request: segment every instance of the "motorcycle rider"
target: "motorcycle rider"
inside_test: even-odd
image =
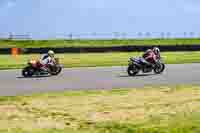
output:
[[[49,65],[53,65],[53,64],[55,60],[54,56],[55,54],[53,50],[49,50],[47,54],[42,55],[39,61],[41,65],[42,65],[41,70],[48,71],[49,71],[48,67]]]
[[[160,59],[160,49],[157,47],[152,48],[154,49],[148,49],[142,56],[143,59],[143,63],[147,65],[148,66],[150,66],[155,63],[157,59]]]

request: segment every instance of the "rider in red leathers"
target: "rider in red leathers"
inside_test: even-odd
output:
[[[159,60],[160,56],[160,52],[159,48],[155,47],[153,49],[149,49],[144,53],[142,57],[143,57],[144,61],[143,61],[146,65],[150,66],[156,62],[158,58]]]

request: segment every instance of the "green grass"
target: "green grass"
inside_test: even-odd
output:
[[[63,63],[65,67],[87,67],[106,66],[118,66],[127,65],[129,57],[134,56],[141,56],[142,53],[137,53],[133,52],[135,53],[99,53],[79,54],[59,54],[56,56],[60,58],[62,65]],[[165,62],[165,63],[170,64],[189,63],[199,63],[200,61],[200,52],[163,52],[162,55]],[[25,66],[26,64],[28,59],[37,58],[40,56],[38,55],[20,55],[16,57],[15,57],[8,55],[0,55],[0,68],[2,69],[17,68],[21,68]]]
[[[34,94],[29,96],[0,97],[0,132],[7,133],[69,133],[144,133],[200,133],[200,91],[199,86],[170,86],[172,87],[163,86],[161,87],[149,87],[138,89],[125,89],[103,90],[72,91]]]
[[[111,46],[138,45],[183,45],[188,44],[186,45],[196,44],[200,44],[200,38],[196,38],[192,39],[146,39],[142,40],[138,39],[128,39],[120,40],[116,39],[110,40],[33,40],[35,41],[29,40],[22,41],[18,40],[0,40],[0,48],[9,47],[27,48],[30,47],[81,47],[105,47]]]

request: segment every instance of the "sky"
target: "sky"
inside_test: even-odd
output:
[[[0,0],[0,35],[11,32],[15,34],[31,34],[33,37],[38,38],[44,36],[53,37],[60,34],[79,33],[107,33],[118,32],[132,34],[130,33],[143,32],[149,32],[154,33],[167,32],[176,33],[191,32],[200,33],[200,0]]]

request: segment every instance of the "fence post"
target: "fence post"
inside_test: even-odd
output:
[[[12,40],[13,39],[13,35],[10,31],[8,39]]]

